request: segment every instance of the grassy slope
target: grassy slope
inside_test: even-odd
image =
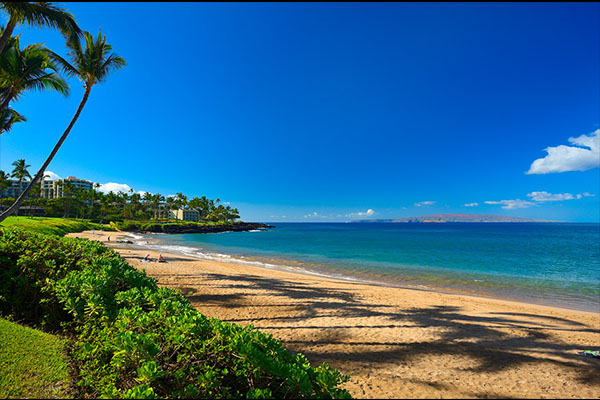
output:
[[[68,373],[68,363],[64,348],[64,341],[58,337],[33,329],[16,324],[0,318],[0,398],[72,398],[69,389],[70,379]]]
[[[68,233],[94,229],[115,230],[107,225],[103,225],[82,221],[78,221],[70,219],[42,217],[18,217],[12,216],[0,223],[0,227],[17,227],[45,234],[52,234],[62,236]]]

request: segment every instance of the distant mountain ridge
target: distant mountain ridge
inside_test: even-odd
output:
[[[539,219],[531,219],[498,215],[476,214],[461,214],[443,213],[441,214],[436,214],[395,219],[379,219],[361,220],[349,221],[353,223],[434,223],[457,222],[483,223],[498,222],[561,222],[559,221],[555,221]]]

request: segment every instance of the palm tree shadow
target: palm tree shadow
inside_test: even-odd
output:
[[[555,332],[564,331],[600,333],[600,330],[589,327],[577,321],[541,315],[518,313],[491,313],[484,316],[470,315],[460,308],[452,306],[434,306],[405,309],[379,304],[371,304],[352,292],[335,288],[319,287],[267,277],[244,275],[235,276],[216,274],[203,274],[202,280],[207,283],[219,281],[219,286],[235,292],[243,289],[251,293],[245,296],[244,307],[273,307],[273,304],[255,304],[252,293],[266,293],[281,299],[281,304],[274,305],[282,308],[297,306],[298,302],[303,302],[304,309],[291,315],[282,314],[232,319],[227,320],[236,323],[249,323],[266,332],[293,331],[311,332],[299,338],[293,336],[282,341],[289,350],[303,353],[312,362],[326,362],[337,368],[346,366],[350,363],[377,365],[385,369],[388,365],[444,355],[453,355],[472,359],[472,366],[466,369],[476,373],[489,373],[512,369],[525,365],[545,365],[549,363],[575,372],[579,382],[600,387],[600,360],[579,355],[582,348],[578,345],[566,343],[556,337]],[[354,341],[349,329],[374,329],[373,324],[366,323],[362,325],[350,323],[338,325],[324,326],[319,321],[332,314],[347,321],[374,317],[387,322],[374,325],[385,328],[404,329],[436,328],[437,337],[420,342],[398,342],[382,341],[378,339]],[[236,307],[230,302],[239,302],[240,295],[209,298],[211,302],[220,302],[221,306]],[[322,352],[321,347],[325,344],[346,346],[343,350]]]

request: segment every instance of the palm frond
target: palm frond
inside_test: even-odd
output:
[[[80,77],[78,69],[74,66],[69,63],[69,62],[59,55],[51,50],[48,49],[48,54],[51,60],[53,60],[57,65],[64,73],[68,77]]]
[[[113,47],[106,43],[106,37],[102,35],[100,28],[97,37],[92,36],[88,31],[83,33],[83,40],[80,44],[73,41],[67,41],[68,54],[69,62],[55,53],[50,53],[50,58],[69,76],[76,76],[85,81],[90,85],[105,81],[110,73],[121,68],[126,65],[125,59],[115,53],[111,53]]]
[[[70,95],[70,87],[66,81],[58,74],[53,72],[54,73],[47,73],[41,76],[36,76],[36,77],[26,81],[22,84],[25,90],[31,89],[41,91],[51,89],[57,92],[66,96]]]
[[[26,121],[26,118],[15,110],[8,108],[0,111],[0,134],[5,132],[9,132],[12,128],[15,123],[24,122]],[[1,176],[0,179],[1,181]]]
[[[74,16],[65,9],[48,2],[0,2],[0,7],[4,9],[10,16],[15,18],[22,23],[24,22],[31,26],[46,26],[58,29],[66,36],[79,36],[82,32],[75,20]]]

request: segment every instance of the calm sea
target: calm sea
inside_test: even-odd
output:
[[[156,234],[137,237],[136,243],[158,250],[183,253],[197,257],[256,265],[268,268],[292,269],[297,271],[395,286],[464,293],[530,302],[596,312],[600,312],[600,223],[449,223],[441,224],[339,223],[272,223],[276,228],[264,231],[171,235]]]

